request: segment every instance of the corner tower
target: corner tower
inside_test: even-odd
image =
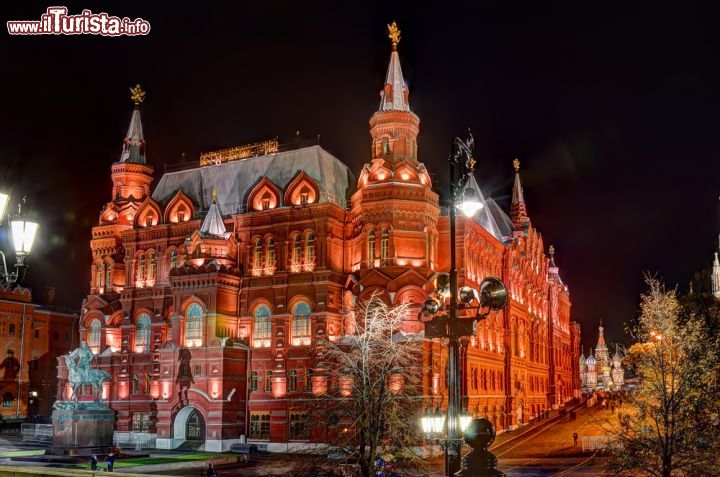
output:
[[[124,251],[121,245],[121,236],[122,232],[133,228],[137,211],[149,196],[153,175],[153,168],[146,163],[145,144],[140,113],[140,106],[146,94],[138,84],[130,90],[130,97],[134,105],[129,127],[125,137],[119,161],[112,164],[111,175],[113,185],[111,200],[103,208],[100,214],[98,226],[93,227],[91,245],[93,259],[90,288],[92,294],[104,294],[121,291],[126,286],[124,255]],[[157,224],[160,220],[160,216],[147,215],[144,219]]]
[[[359,176],[358,188],[351,198],[352,229],[349,233],[353,238],[347,266],[355,275],[356,285],[353,290],[356,295],[380,288],[388,290],[387,301],[408,300],[414,303],[421,303],[425,296],[417,291],[428,284],[428,278],[435,266],[435,249],[437,241],[437,223],[439,215],[438,195],[433,191],[430,177],[424,165],[418,161],[417,136],[419,132],[420,119],[410,108],[409,91],[403,75],[398,50],[400,31],[394,22],[387,26],[392,47],[385,82],[380,93],[379,109],[370,117],[371,153],[370,162],[365,164]],[[414,287],[415,295],[409,296],[410,287]]]

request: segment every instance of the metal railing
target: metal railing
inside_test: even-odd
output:
[[[22,440],[26,442],[51,442],[53,433],[52,424],[43,424],[23,423],[21,426],[21,432]]]

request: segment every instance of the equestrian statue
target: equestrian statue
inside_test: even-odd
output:
[[[86,342],[82,341],[81,346],[65,356],[65,359],[68,371],[68,382],[72,389],[72,394],[68,401],[78,401],[78,397],[77,390],[79,386],[87,384],[91,385],[96,395],[95,403],[102,403],[102,384],[104,380],[112,380],[111,376],[106,372],[101,370],[92,368],[91,363],[94,357]]]

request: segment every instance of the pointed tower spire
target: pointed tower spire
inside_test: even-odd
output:
[[[200,231],[204,236],[213,236],[226,238],[226,228],[220,211],[216,201],[217,191],[213,186],[212,193],[212,203],[201,226]]]
[[[145,149],[145,145],[139,108],[141,103],[144,101],[146,94],[138,83],[134,88],[130,88],[131,98],[134,104],[134,108],[131,119],[128,131],[123,143],[123,148],[119,162],[123,163],[146,164]]]
[[[514,184],[512,194],[511,214],[510,215],[515,227],[523,230],[528,228],[530,224],[530,220],[527,214],[522,187],[519,174],[520,162],[517,158],[513,160],[513,165],[515,172]]]
[[[602,319],[600,320],[599,331],[599,335],[598,342],[596,347],[596,351],[598,349],[607,348],[604,337],[604,328],[602,323]]]
[[[392,50],[384,87],[381,93],[381,99],[379,107],[379,111],[410,111],[409,102],[409,91],[405,83],[397,50],[397,46],[400,40],[400,31],[396,23],[394,22],[388,26],[388,35],[392,44]]]
[[[718,256],[718,252],[715,252],[714,255],[713,268],[711,278],[712,293],[715,298],[720,299],[720,261]]]

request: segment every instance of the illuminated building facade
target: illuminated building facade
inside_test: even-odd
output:
[[[612,357],[610,357],[608,348],[605,342],[604,335],[604,328],[601,321],[598,330],[598,340],[594,354],[591,347],[590,354],[586,359],[583,352],[579,359],[579,368],[582,388],[586,391],[592,391],[597,389],[612,390],[620,389],[624,384],[624,376],[623,359],[617,347]]]
[[[42,304],[33,301],[30,289],[19,286],[5,288],[0,285],[0,345],[3,351],[0,367],[0,414],[4,420],[32,418],[39,416],[49,416],[58,391],[56,366],[58,357],[68,352],[73,346],[78,344],[77,314],[54,304],[55,288],[47,288]]]
[[[449,269],[449,222],[424,164],[418,161],[419,117],[412,111],[398,53],[393,47],[378,110],[370,117],[370,159],[356,178],[345,164],[317,145],[287,149],[272,141],[205,154],[197,167],[165,173],[153,188],[153,168],[147,163],[138,96],[119,162],[112,164],[112,194],[92,232],[92,279],[81,322],[81,336],[98,355],[98,366],[115,377],[102,391],[117,414],[117,438],[130,441],[133,433],[153,436],[158,447],[168,448],[203,443],[206,450],[223,450],[244,438],[283,450],[287,443],[326,440],[336,430],[311,426],[302,399],[330,388],[334,384],[316,368],[315,346],[320,338],[335,340],[348,330],[342,309],[375,294],[390,304],[409,302],[412,307],[404,332],[422,332],[423,325],[416,316],[438,273]],[[490,418],[502,429],[524,424],[548,407],[561,405],[579,392],[577,373],[579,325],[570,323],[570,294],[538,231],[529,222],[517,161],[510,216],[489,197],[475,219],[458,218],[459,284],[476,287],[488,274],[503,278],[511,294],[508,308],[484,320],[462,354],[464,401],[470,412]],[[442,403],[445,392],[446,351],[441,343],[427,341],[424,355],[426,403]]]

